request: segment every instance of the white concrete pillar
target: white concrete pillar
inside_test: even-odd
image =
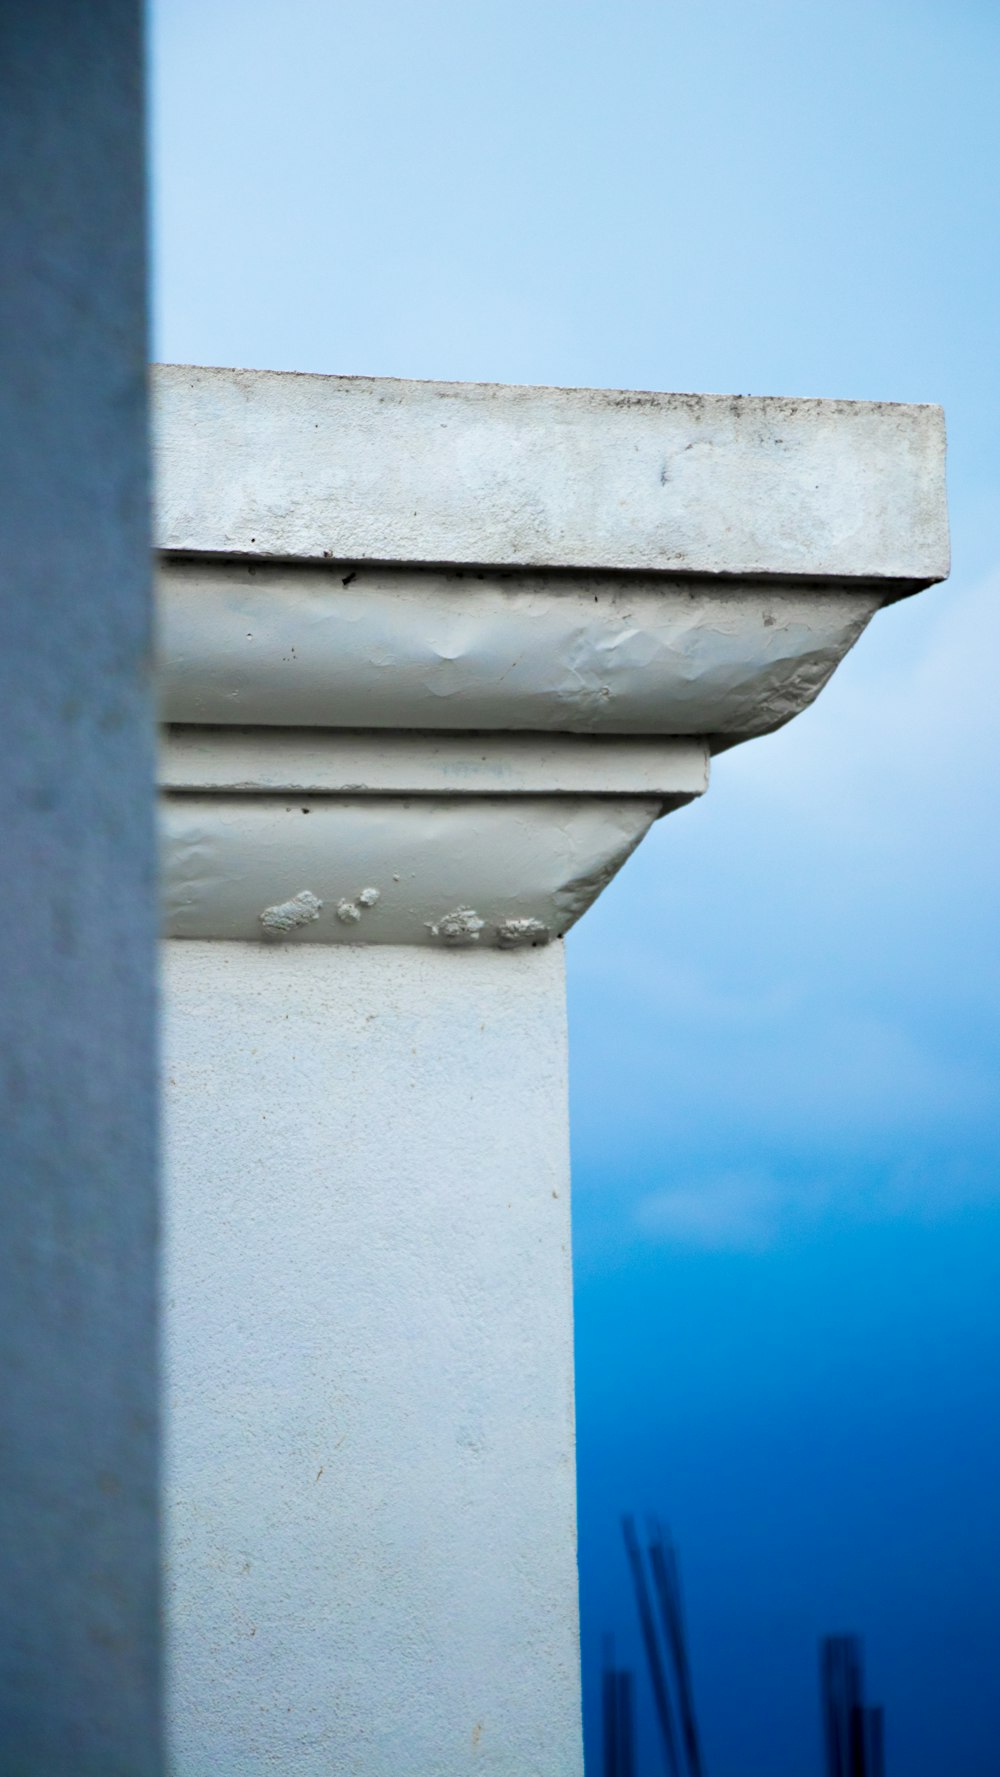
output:
[[[176,1777],[328,1777],[580,1776],[564,1010],[561,940],[659,816],[705,790],[710,752],[775,727],[809,703],[880,605],[946,572],[942,435],[938,410],[421,385],[174,369],[159,378],[161,612],[170,1133],[168,1274],[170,1710]]]
[[[146,374],[143,74],[138,0],[6,0],[0,11],[0,1026],[0,1768],[6,1777],[153,1777],[160,1770],[159,1623],[157,1509],[155,936],[156,910]]]
[[[370,946],[262,947],[197,941],[169,945],[168,1129],[171,1149],[169,1409],[175,1757],[178,1771],[232,1777],[258,1772],[580,1771],[566,1049],[562,945],[513,954]]]

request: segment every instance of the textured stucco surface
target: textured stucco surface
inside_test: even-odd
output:
[[[168,942],[168,1451],[170,1715],[176,1777],[458,1777],[580,1777],[565,1022],[562,946],[515,954]]]
[[[155,1301],[157,1108],[154,1057],[155,868],[148,527],[141,7],[132,0],[6,0],[0,11],[0,388],[0,758],[0,1182],[0,1769],[5,1777],[153,1777],[159,1770]]]
[[[155,371],[159,495],[156,539],[160,548],[271,556],[597,568],[714,574],[897,578],[925,583],[948,573],[943,420],[940,408],[859,402],[457,384],[167,366]]]

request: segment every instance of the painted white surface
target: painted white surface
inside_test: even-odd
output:
[[[489,794],[540,795],[642,795],[666,799],[699,795],[708,787],[709,757],[705,744],[696,740],[562,734],[413,732],[177,726],[166,730],[161,737],[160,782],[165,789],[194,791],[294,791],[319,794],[469,796]]]
[[[0,105],[4,157],[0,189],[0,537],[0,1184],[0,1772],[16,1777],[157,1777],[160,1761],[157,1501],[155,931],[156,914],[147,452],[142,7],[134,0],[80,6],[71,0],[6,0],[0,11]]]
[[[943,421],[940,408],[870,403],[457,384],[165,366],[155,372],[160,499],[156,533],[160,548],[271,556],[597,568],[717,574],[893,578],[925,583],[948,573]]]
[[[689,582],[642,577],[458,574],[408,569],[171,561],[161,565],[158,580],[161,714],[175,723],[550,731],[746,737],[776,728],[811,703],[886,596],[886,585],[835,587]]]
[[[567,931],[631,854],[664,805],[650,797],[384,797],[297,797],[182,794],[164,798],[162,809],[165,931],[171,937],[260,940],[268,911],[305,892],[315,899],[316,911],[287,935],[285,942],[439,946],[459,941],[506,947],[523,920],[526,941],[545,941]]]
[[[561,946],[517,954],[168,943],[169,1022],[166,1066],[171,1179],[168,1243],[170,1725],[176,1777],[459,1777],[580,1777],[565,1026]]]

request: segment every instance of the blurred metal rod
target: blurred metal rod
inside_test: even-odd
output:
[[[661,1527],[657,1521],[651,1528],[649,1558],[666,1638],[673,1661],[682,1735],[690,1777],[704,1777],[704,1768],[694,1707],[689,1659],[684,1628],[676,1554],[673,1544],[664,1545]]]
[[[663,1745],[665,1763],[670,1777],[681,1777],[677,1749],[677,1742],[669,1696],[641,1554],[633,1518],[628,1514],[622,1517],[623,1536],[632,1577],[640,1623]]]

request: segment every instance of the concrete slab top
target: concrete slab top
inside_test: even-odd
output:
[[[943,414],[938,406],[426,382],[162,365],[153,371],[154,429],[158,456],[156,542],[166,552],[287,559],[458,564],[834,581],[883,581],[907,591],[946,577],[949,567]]]

